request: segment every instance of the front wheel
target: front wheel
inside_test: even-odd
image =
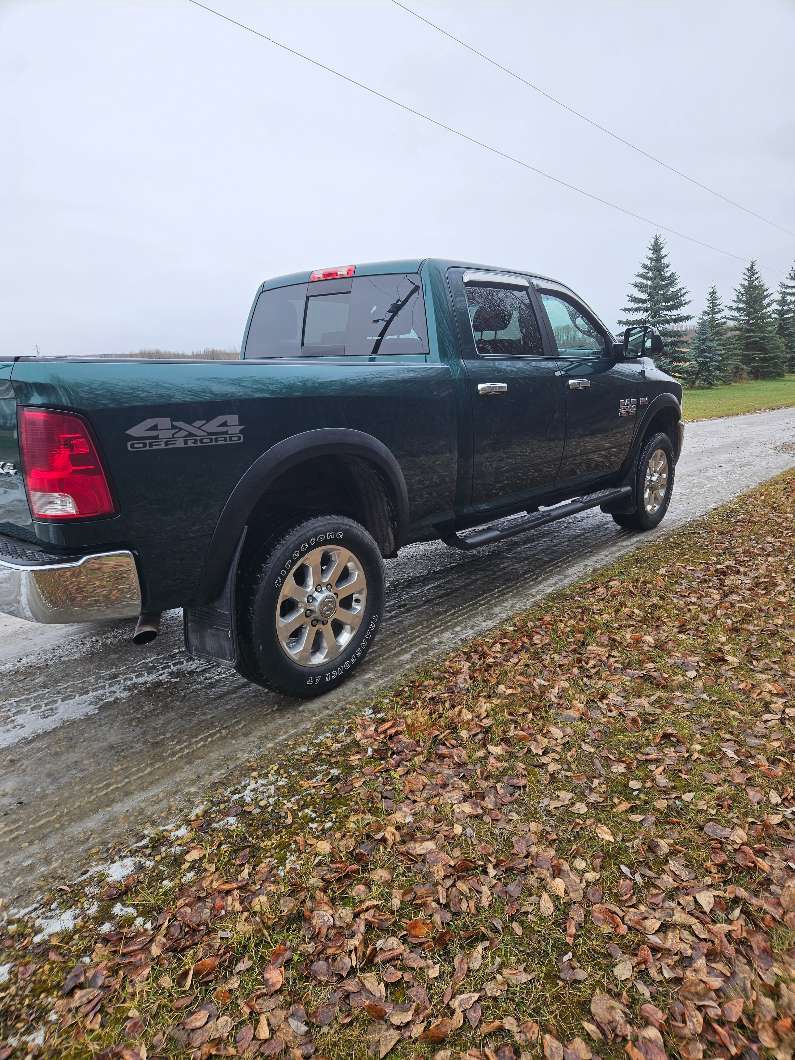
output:
[[[242,599],[239,627],[239,643],[242,656],[240,670],[247,677],[268,688],[302,698],[314,697],[336,687],[358,667],[371,645],[382,618],[384,598],[383,560],[375,541],[361,525],[346,517],[332,515],[310,519],[293,527],[272,545],[266,546],[239,591]]]
[[[668,509],[674,484],[675,464],[672,444],[667,434],[657,433],[647,440],[640,453],[635,470],[634,488],[635,510],[631,513],[613,513],[613,520],[622,527],[640,530],[650,530],[660,524]]]

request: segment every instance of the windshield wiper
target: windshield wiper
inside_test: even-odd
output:
[[[384,323],[369,354],[370,357],[375,357],[378,353],[381,346],[391,325],[397,316],[410,300],[419,290],[419,285],[413,282],[408,293],[405,297],[394,302],[389,306]]]

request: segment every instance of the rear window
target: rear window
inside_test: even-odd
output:
[[[312,282],[263,291],[258,295],[247,338],[244,354],[245,358],[272,357],[427,354],[428,346],[424,304],[419,276],[415,274],[394,274]]]

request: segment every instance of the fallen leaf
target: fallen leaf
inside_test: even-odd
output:
[[[209,1011],[206,1009],[199,1009],[183,1021],[183,1027],[187,1030],[193,1030],[201,1028],[206,1024],[209,1017]]]
[[[471,992],[458,995],[450,1001],[450,1007],[464,1011],[468,1010],[480,997],[480,992]]]
[[[282,987],[284,980],[284,973],[283,969],[272,964],[268,964],[264,968],[262,973],[263,987],[268,994],[274,994]]]
[[[545,1033],[543,1036],[543,1054],[546,1060],[564,1060],[564,1053],[563,1044],[551,1035]]]
[[[420,1037],[423,1040],[436,1043],[445,1040],[449,1035],[452,1029],[452,1023],[450,1019],[444,1018],[434,1023],[424,1031]]]
[[[242,1055],[249,1047],[254,1039],[254,1028],[246,1022],[239,1030],[236,1036],[235,1043],[238,1054]]]
[[[220,961],[219,956],[209,956],[196,962],[193,966],[193,974],[194,978],[208,978],[216,969]]]
[[[591,1013],[608,1037],[629,1037],[630,1029],[625,1017],[625,1011],[622,1005],[604,992],[597,992],[592,998],[590,1006]]]
[[[270,1027],[267,1015],[263,1013],[259,1018],[255,1033],[256,1038],[261,1041],[268,1040],[270,1037]]]
[[[708,890],[703,890],[694,895],[695,899],[705,912],[709,913],[713,909],[715,902],[715,897],[714,893]]]
[[[742,1014],[744,1006],[744,999],[741,997],[735,997],[726,1002],[722,1006],[722,1012],[725,1020],[730,1023],[736,1023]]]
[[[723,840],[728,839],[731,834],[731,829],[725,827],[720,825],[716,822],[710,821],[703,826],[703,830],[705,834],[712,838]]]
[[[433,925],[429,922],[422,919],[414,919],[407,922],[406,926],[409,937],[413,940],[418,940],[426,937],[433,931]]]
[[[401,1039],[401,1035],[399,1032],[386,1029],[381,1032],[377,1040],[378,1048],[378,1055],[381,1059],[387,1055]]]

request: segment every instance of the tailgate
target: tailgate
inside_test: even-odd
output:
[[[17,429],[17,405],[10,378],[15,364],[0,361],[0,533],[32,538],[32,521],[21,469]]]

